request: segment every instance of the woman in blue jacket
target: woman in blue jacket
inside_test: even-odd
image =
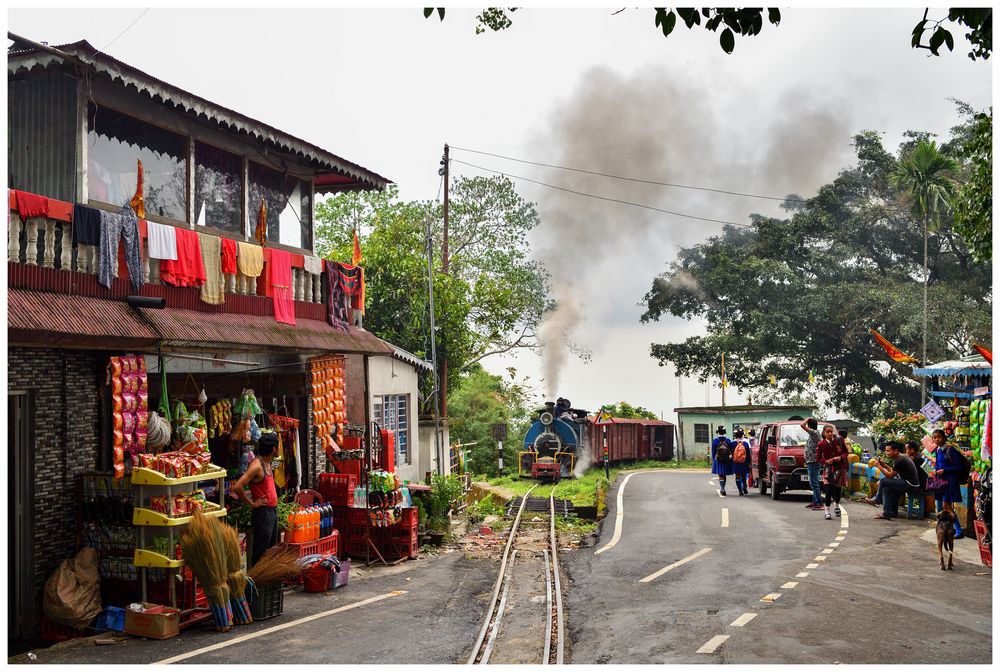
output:
[[[955,537],[960,538],[964,535],[954,511],[954,504],[962,502],[960,474],[963,470],[963,463],[957,447],[947,444],[947,438],[945,432],[937,428],[932,434],[932,438],[937,446],[934,474],[948,483],[942,494],[943,509],[952,512],[954,519]]]
[[[747,483],[747,476],[750,472],[750,465],[751,453],[750,442],[745,439],[743,430],[739,429],[734,432],[734,439],[731,445],[732,451],[732,473],[734,474],[737,487],[741,496],[748,494]],[[739,446],[743,446],[743,462],[736,461],[736,451]]]
[[[727,475],[733,474],[732,450],[732,444],[725,435],[726,431],[722,425],[717,428],[717,436],[713,441],[711,446],[712,468],[712,473],[718,476],[720,487],[720,495],[726,496],[725,486],[726,486]],[[721,446],[725,447],[720,456],[719,452]]]

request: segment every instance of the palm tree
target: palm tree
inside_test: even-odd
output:
[[[941,214],[949,209],[955,185],[949,175],[958,169],[959,163],[952,158],[941,154],[935,141],[921,140],[911,154],[900,161],[895,172],[889,178],[895,188],[907,192],[912,199],[914,216],[922,220],[924,249],[923,256],[923,343],[922,362],[925,367],[927,363],[928,308],[928,229],[931,224],[936,228],[940,225]],[[921,389],[921,404],[926,402],[926,385],[922,378]]]

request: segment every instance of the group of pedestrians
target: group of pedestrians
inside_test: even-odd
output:
[[[728,476],[733,475],[740,496],[748,495],[748,477],[750,473],[752,445],[742,430],[736,430],[732,441],[727,437],[725,427],[719,426],[716,431],[717,436],[713,441],[711,446],[712,472],[718,476],[721,496],[726,496],[726,488]]]

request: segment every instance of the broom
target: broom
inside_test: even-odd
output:
[[[192,521],[181,534],[180,541],[185,562],[191,569],[196,578],[205,587],[205,591],[218,631],[223,632],[228,631],[233,623],[228,610],[229,592],[226,580],[227,574],[223,548],[219,546],[215,525],[220,524],[215,519],[204,516],[200,509],[196,509]]]
[[[251,611],[245,596],[245,591],[247,583],[247,578],[241,567],[241,562],[239,549],[238,536],[234,527],[220,523],[222,541],[224,545],[227,564],[227,582],[230,593],[230,602],[234,617],[234,621],[238,624],[248,624],[252,622]]]
[[[248,573],[250,579],[257,585],[265,585],[278,582],[299,576],[302,572],[302,568],[298,563],[298,555],[297,551],[286,546],[276,546],[267,550],[261,558],[250,569]]]

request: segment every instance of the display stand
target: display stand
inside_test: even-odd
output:
[[[380,433],[378,424],[373,422],[366,427],[366,436],[362,438],[364,452],[363,467],[361,476],[362,484],[366,493],[369,493],[370,479],[370,473],[374,468],[374,444],[379,441]],[[372,530],[377,528],[372,525],[370,515],[365,516],[367,549],[365,566],[369,566],[373,563],[370,553],[374,552],[379,562],[390,567],[390,563],[386,561],[373,539]],[[369,511],[371,501],[367,502]]]
[[[131,480],[135,493],[133,515],[133,523],[137,531],[137,536],[133,564],[140,569],[142,600],[147,602],[147,569],[152,568],[168,570],[170,606],[177,609],[177,597],[173,573],[184,566],[184,560],[175,558],[174,550],[179,537],[175,532],[192,521],[193,516],[173,517],[174,507],[173,497],[181,486],[191,487],[198,483],[213,480],[217,482],[216,491],[218,503],[206,501],[202,514],[219,518],[226,515],[224,504],[224,483],[226,471],[214,465],[209,465],[210,472],[187,477],[170,478],[157,471],[146,468],[132,468]],[[181,629],[212,617],[211,610],[194,605],[191,609],[181,610]],[[168,540],[168,554],[164,554],[149,545],[147,532],[150,527],[165,528]],[[148,505],[151,490],[157,494],[166,494],[167,514],[152,510]]]

